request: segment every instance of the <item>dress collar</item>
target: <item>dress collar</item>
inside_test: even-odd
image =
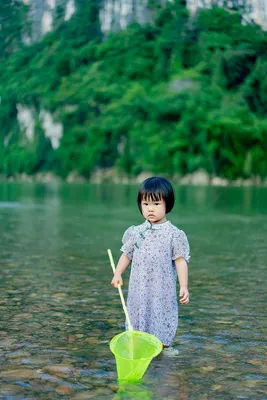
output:
[[[162,223],[156,224],[151,224],[147,219],[144,224],[146,228],[146,229],[157,230],[163,229],[169,226],[170,222],[171,221],[166,221]]]

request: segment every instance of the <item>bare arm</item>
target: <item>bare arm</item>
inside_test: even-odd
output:
[[[120,283],[121,286],[123,283],[122,279],[122,275],[128,266],[130,265],[131,261],[123,252],[118,262],[113,279],[112,279],[111,283],[116,289]]]
[[[181,304],[185,305],[189,303],[188,281],[188,266],[186,260],[182,257],[178,257],[180,258],[175,259],[176,271],[177,271],[180,287],[180,292],[179,294],[181,299],[180,300]]]

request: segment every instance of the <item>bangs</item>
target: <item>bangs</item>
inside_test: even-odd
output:
[[[153,201],[153,202],[157,201],[161,201],[163,198],[163,194],[160,192],[154,192],[148,191],[146,192],[141,192],[141,201]]]

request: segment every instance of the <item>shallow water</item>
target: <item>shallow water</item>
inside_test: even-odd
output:
[[[0,369],[0,398],[5,400],[32,399],[152,399],[180,399],[184,400],[221,399],[267,399],[266,382],[266,336],[267,332],[266,315],[267,215],[267,188],[176,188],[176,206],[170,217],[171,221],[187,232],[191,246],[190,279],[190,305],[179,308],[179,327],[173,347],[179,350],[179,356],[171,357],[163,353],[153,360],[140,384],[124,385],[117,383],[115,362],[108,345],[110,338],[124,330],[124,318],[118,293],[110,284],[112,272],[106,251],[110,247],[116,260],[118,256],[122,233],[129,225],[143,222],[135,203],[136,187],[122,186],[1,183],[0,188]],[[128,275],[126,274],[124,292],[127,286]]]

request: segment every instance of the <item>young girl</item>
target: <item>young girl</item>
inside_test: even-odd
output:
[[[123,284],[122,275],[131,262],[131,271],[128,292],[127,306],[133,329],[150,333],[158,337],[166,348],[172,343],[178,326],[178,308],[176,290],[177,273],[179,278],[180,288],[180,303],[184,305],[189,303],[188,280],[189,245],[185,233],[166,219],[166,214],[170,212],[174,205],[174,194],[172,186],[168,180],[160,177],[153,177],[145,180],[140,187],[138,194],[138,206],[145,219],[144,224],[129,227],[123,235],[121,251],[123,252],[120,258],[111,284],[115,287]]]

